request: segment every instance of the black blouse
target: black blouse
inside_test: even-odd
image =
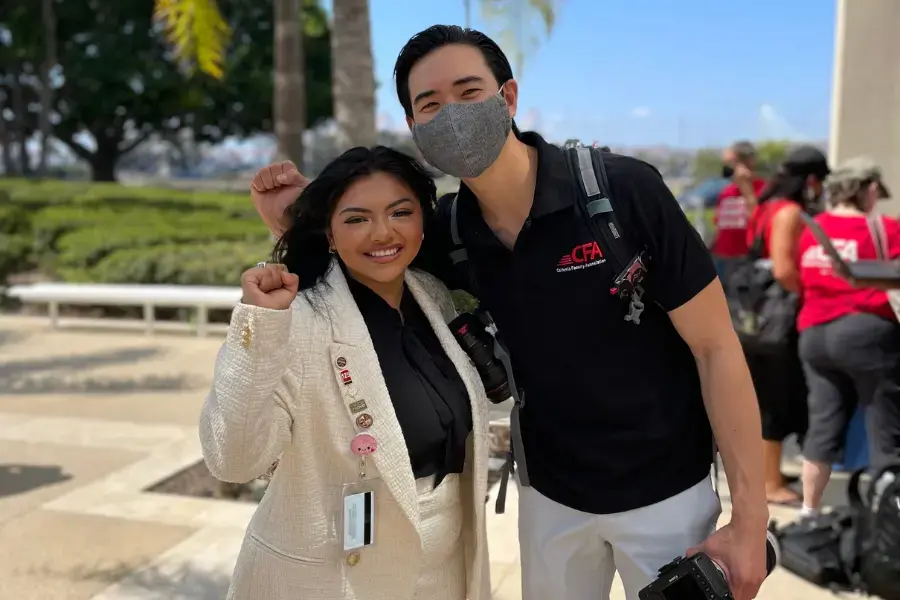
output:
[[[455,367],[446,354],[428,320],[409,291],[404,288],[399,311],[394,309],[377,294],[364,285],[348,277],[349,287],[368,328],[409,454],[415,478],[434,476],[436,487],[448,473],[461,473],[465,462],[466,440],[472,428],[471,406],[465,386]]]

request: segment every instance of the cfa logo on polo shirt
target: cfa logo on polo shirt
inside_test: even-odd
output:
[[[598,265],[605,262],[602,251],[596,241],[575,246],[569,253],[563,255],[557,264],[556,272],[561,273],[584,269]]]

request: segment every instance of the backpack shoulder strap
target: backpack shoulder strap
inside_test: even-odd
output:
[[[875,247],[876,257],[880,260],[888,260],[889,254],[887,235],[884,223],[884,218],[880,215],[874,214],[870,214],[867,218],[868,227]]]
[[[451,237],[454,247],[450,254],[452,260],[455,265],[467,260],[467,253],[459,235],[458,220],[458,194],[453,194],[450,203],[450,229]]]
[[[866,469],[859,469],[852,474],[847,485],[847,493],[849,505],[858,515],[868,507],[859,489],[861,477],[866,471]]]
[[[455,268],[462,272],[468,281],[470,291],[477,296],[477,292],[478,288],[476,279],[468,262],[468,254],[459,234],[458,215],[458,194],[452,194],[450,201],[450,234],[453,247],[449,254],[452,262]]]
[[[624,319],[638,325],[645,306],[643,301],[644,289],[642,283],[648,271],[649,256],[646,247],[637,247],[617,221],[603,157],[603,150],[579,146],[564,148],[564,153],[578,192],[578,209],[589,226],[595,239],[601,242],[604,249],[609,255],[617,274],[610,287],[610,294],[628,302],[630,308]]]
[[[594,234],[600,238],[606,249],[611,255],[616,271],[620,272],[626,268],[634,253],[627,240],[623,238],[623,230],[617,221],[609,188],[608,178],[600,149],[587,147],[572,147],[565,149],[568,164],[578,188],[581,205],[585,217],[594,225]]]

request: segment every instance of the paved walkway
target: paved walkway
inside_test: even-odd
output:
[[[221,338],[199,339],[182,335],[160,335],[150,338],[127,332],[49,331],[45,320],[0,316],[0,597],[26,600],[222,600],[243,532],[255,506],[250,504],[149,493],[141,491],[201,459],[195,425]],[[516,530],[515,489],[511,491],[506,515],[490,515],[488,523],[495,600],[517,600],[521,597]],[[775,573],[759,597],[776,600],[823,600],[831,595],[782,572]],[[773,510],[773,517],[792,518],[790,511]],[[617,581],[613,598],[625,598]]]

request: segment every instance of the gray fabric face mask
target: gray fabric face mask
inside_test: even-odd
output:
[[[461,178],[474,178],[479,176],[493,164],[499,156],[511,130],[512,122],[507,104],[499,93],[481,102],[447,104],[427,123],[413,125],[412,134],[416,145],[428,163],[446,174]]]

